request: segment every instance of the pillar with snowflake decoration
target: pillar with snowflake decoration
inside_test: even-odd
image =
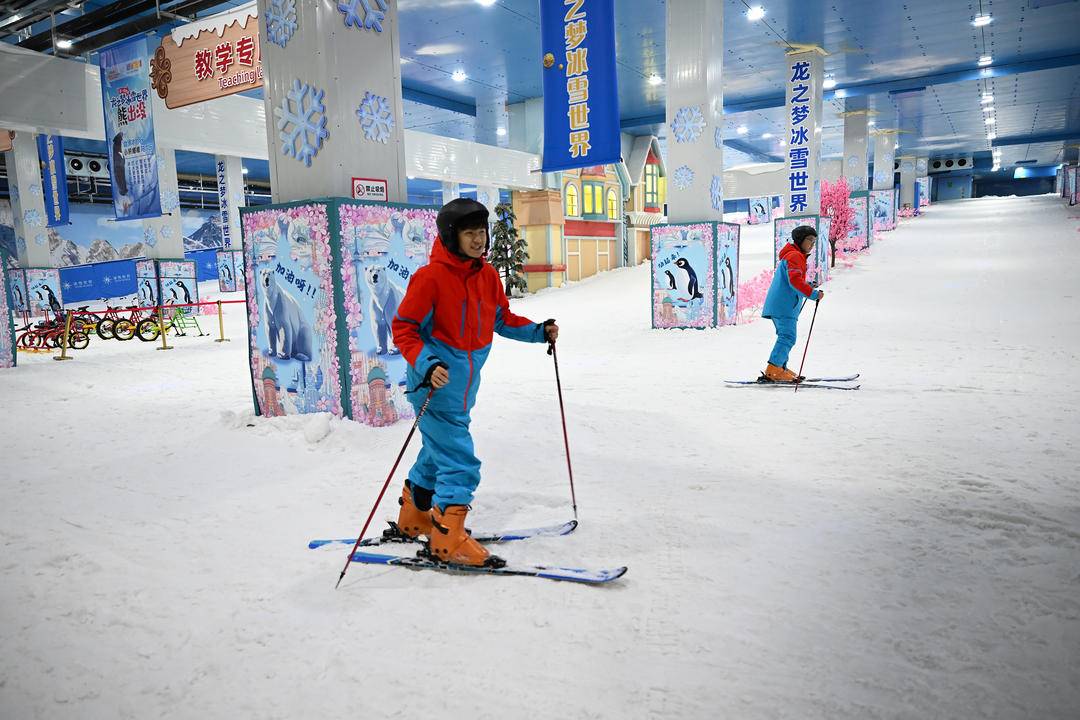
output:
[[[316,3],[291,0],[258,0],[261,33],[270,41],[262,46],[265,75],[265,96],[273,201],[279,203],[319,197],[350,196],[354,177],[386,181],[388,202],[407,201],[403,138],[397,0],[337,0]]]

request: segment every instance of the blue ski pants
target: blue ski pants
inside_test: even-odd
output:
[[[797,333],[797,318],[786,318],[772,317],[772,321],[776,330],[777,338],[768,362],[779,367],[786,367],[790,352],[796,343]]]
[[[429,408],[418,424],[422,439],[422,447],[408,477],[410,483],[434,492],[433,503],[443,510],[450,505],[469,505],[480,480],[480,460],[475,456],[474,445],[469,429],[471,418],[465,413],[450,413]]]

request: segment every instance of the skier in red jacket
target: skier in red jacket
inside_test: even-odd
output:
[[[494,333],[523,342],[555,343],[559,330],[553,319],[538,324],[511,312],[498,271],[484,259],[488,249],[488,209],[471,199],[455,199],[443,206],[436,220],[440,239],[434,244],[429,264],[419,269],[413,276],[392,323],[394,341],[409,364],[407,375],[409,388],[432,387],[433,395],[419,426],[424,443],[402,491],[397,528],[409,538],[427,535],[432,558],[446,563],[497,567],[505,564],[470,536],[463,525],[480,478],[480,462],[476,457],[469,429],[470,415],[480,382],[480,373],[489,352]],[[409,398],[418,412],[427,396],[426,392],[413,392]]]
[[[787,367],[789,354],[796,341],[798,319],[806,299],[818,301],[824,296],[824,292],[814,288],[806,282],[807,259],[817,240],[816,230],[810,226],[803,225],[793,229],[791,242],[780,250],[777,266],[762,311],[762,317],[771,319],[776,329],[777,338],[761,381],[794,383],[803,380]]]

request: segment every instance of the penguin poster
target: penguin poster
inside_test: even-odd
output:
[[[873,227],[873,231],[889,231],[895,229],[896,224],[895,189],[886,189],[884,190],[874,190],[870,192]]]
[[[717,223],[716,259],[717,297],[717,326],[733,325],[737,322],[739,278],[739,251],[741,228],[738,224]]]
[[[774,267],[779,263],[779,252],[791,239],[793,230],[800,225],[805,225],[816,226],[817,216],[809,216],[801,218],[780,218],[774,222]]]
[[[716,296],[715,271],[716,229],[713,222],[681,225],[656,225],[651,228],[652,258],[652,324],[654,328],[707,328],[715,325]]]
[[[164,306],[175,305],[191,305],[199,302],[195,261],[183,260],[159,260],[158,265],[158,270],[160,281],[159,303]],[[186,307],[187,312],[192,315],[200,313],[200,307]]]
[[[243,280],[242,267],[243,260],[242,255],[239,251],[229,250],[219,250],[216,254],[218,272],[219,292],[236,292]]]
[[[7,266],[6,271],[10,289],[10,309],[12,313],[24,314],[29,312],[28,293],[25,271],[21,269]]]
[[[15,366],[15,333],[12,308],[10,304],[12,293],[12,278],[17,275],[22,275],[21,271],[14,271],[8,267],[5,253],[0,250],[0,369],[9,368]]]
[[[249,358],[257,413],[268,417],[324,412],[343,417],[341,366],[346,359],[338,356],[338,336],[339,312],[334,299],[334,279],[339,269],[332,255],[328,204],[314,202],[303,204],[242,209],[243,254],[248,322]],[[169,286],[163,277],[163,294],[184,293],[179,283]]]
[[[27,289],[27,300],[31,313],[36,316],[43,315],[47,312],[54,316],[58,310],[62,310],[63,306],[61,283],[58,269],[50,269],[33,268],[25,270]]]
[[[852,212],[851,226],[847,236],[847,243],[850,248],[857,251],[865,249],[870,246],[869,219],[869,197],[865,194],[853,195],[849,197],[848,204]]]
[[[413,274],[422,266],[427,264],[432,246],[437,239],[436,208],[356,201],[343,201],[339,206],[346,322],[351,363],[349,369],[351,411],[353,419],[372,426],[387,426],[399,420],[414,418],[415,412],[403,393],[394,391],[406,380],[407,363],[394,343],[390,325]]]
[[[754,197],[749,200],[750,205],[749,220],[749,224],[754,225],[767,223],[771,217],[772,202],[770,197]]]
[[[152,307],[158,305],[158,288],[159,284],[156,263],[153,259],[136,260],[135,267],[137,294],[133,301],[138,307]]]

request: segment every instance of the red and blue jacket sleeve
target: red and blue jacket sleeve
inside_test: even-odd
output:
[[[819,296],[819,291],[811,287],[806,281],[805,277],[806,267],[805,260],[801,263],[794,263],[789,259],[787,264],[788,268],[788,278],[792,287],[798,292],[812,300],[817,300]]]
[[[501,283],[496,283],[497,303],[495,326],[495,332],[504,337],[517,341],[539,343],[546,341],[543,323],[535,323],[527,318],[515,314],[510,310],[508,300],[502,287]]]
[[[391,324],[392,332],[395,344],[409,364],[423,376],[434,364],[443,361],[424,341],[420,333],[422,327],[430,327],[434,317],[435,284],[422,273],[416,273],[410,283]]]

